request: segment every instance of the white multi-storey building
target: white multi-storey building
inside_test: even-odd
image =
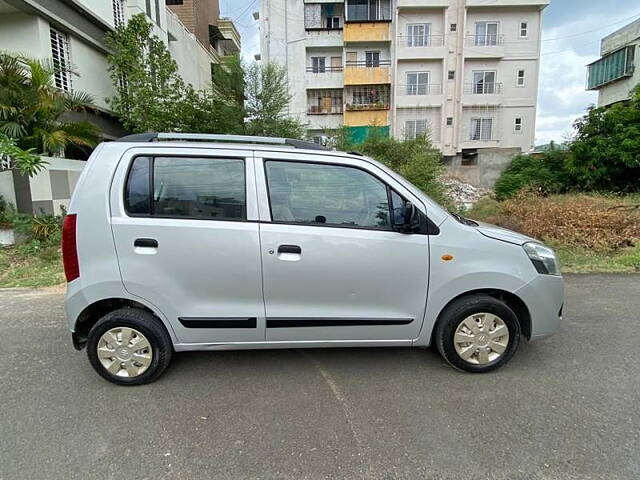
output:
[[[198,89],[206,89],[211,83],[211,64],[220,62],[220,57],[240,50],[240,38],[232,23],[225,19],[217,19],[217,0],[202,0],[198,3],[215,3],[217,25],[211,25],[212,34],[208,40],[197,33],[194,27],[188,28],[172,10],[165,6],[165,0],[0,0],[0,50],[24,55],[35,59],[50,60],[61,67],[71,67],[71,71],[57,73],[55,80],[57,86],[64,90],[79,90],[93,95],[98,112],[89,112],[90,120],[101,127],[106,138],[118,137],[124,133],[116,120],[111,116],[107,99],[115,94],[108,70],[107,56],[108,50],[104,42],[105,34],[132,15],[144,13],[153,25],[153,33],[166,42],[169,51],[178,65],[179,73],[186,82]],[[183,4],[183,0],[168,0],[174,9]],[[198,2],[194,0],[185,0],[187,6]]]
[[[365,138],[372,126],[400,138],[427,132],[455,174],[477,185],[492,185],[503,166],[517,152],[531,150],[534,140],[540,50],[541,14],[548,0],[261,0],[261,60],[286,66],[292,99],[289,114],[308,123],[311,135],[319,139],[326,131],[345,125],[356,140]]]

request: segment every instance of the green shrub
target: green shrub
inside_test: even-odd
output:
[[[469,210],[464,213],[464,216],[480,221],[487,221],[491,218],[500,214],[500,203],[495,199],[488,196],[484,196],[477,201]]]
[[[568,158],[568,153],[552,147],[540,156],[524,155],[517,155],[503,172],[497,181],[494,188],[497,200],[502,200],[513,197],[524,188],[546,194],[565,192],[571,188],[570,176],[566,168],[566,162]]]

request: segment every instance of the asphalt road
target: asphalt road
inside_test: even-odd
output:
[[[434,351],[408,348],[250,351],[177,354],[170,369],[155,384],[134,388],[115,387],[93,373],[84,352],[73,351],[63,314],[62,295],[59,291],[0,290],[0,479],[183,478],[411,478],[434,479],[640,479],[640,384],[638,374],[640,343],[640,275],[567,276],[567,303],[561,332],[549,339],[530,344],[524,342],[509,366],[488,375],[462,374],[448,367]]]

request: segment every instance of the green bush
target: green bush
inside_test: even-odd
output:
[[[569,190],[572,185],[566,166],[569,153],[551,146],[546,152],[539,156],[525,155],[517,155],[503,172],[497,181],[494,188],[497,200],[503,200],[513,197],[521,190],[527,188],[544,194],[559,193]]]

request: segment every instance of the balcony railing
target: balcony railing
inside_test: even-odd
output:
[[[504,34],[486,34],[484,35],[467,35],[466,40],[466,45],[469,46],[483,47],[500,46],[504,44]]]
[[[346,61],[345,64],[348,67],[358,67],[375,68],[379,67],[390,66],[391,64],[391,60],[380,60],[376,61]]]
[[[320,105],[309,105],[308,108],[307,113],[312,115],[333,114],[339,114],[343,113],[343,107],[341,101],[339,105],[326,106]]]
[[[487,95],[500,94],[502,91],[502,83],[498,83],[494,82],[490,83],[486,83],[464,83],[464,94],[470,94]]]
[[[439,84],[410,84],[408,85],[398,85],[398,95],[416,96],[429,95],[438,95],[442,94],[442,86]]]
[[[387,102],[376,102],[374,103],[363,103],[345,104],[345,111],[357,111],[378,110],[389,110],[391,105]]]
[[[306,68],[306,72],[309,73],[323,73],[342,72],[343,70],[343,66],[331,66],[319,67],[307,66]]]
[[[398,35],[398,42],[399,46],[406,47],[435,47],[444,45],[444,35]]]

